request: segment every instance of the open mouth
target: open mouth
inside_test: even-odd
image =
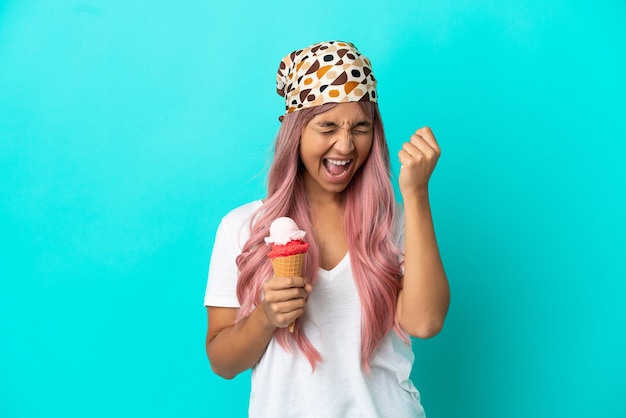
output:
[[[324,159],[323,161],[326,169],[329,174],[334,177],[338,177],[341,176],[347,172],[351,164],[352,160],[344,160],[328,159]]]

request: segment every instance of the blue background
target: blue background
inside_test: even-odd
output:
[[[431,183],[432,204],[440,246],[452,288],[452,304],[444,331],[434,339],[414,342],[416,358],[413,377],[430,418],[625,417],[626,360],[625,177],[626,134],[626,4],[622,1],[388,1],[246,2],[165,1],[0,1],[0,417],[244,417],[247,409],[249,372],[227,382],[212,374],[204,352],[206,318],[202,301],[213,236],[222,215],[237,205],[264,196],[264,181],[283,103],[275,93],[274,76],[280,58],[294,49],[325,39],[352,40],[373,61],[396,174],[396,153],[414,129],[426,124],[434,129],[444,153]]]

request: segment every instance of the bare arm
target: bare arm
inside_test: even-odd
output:
[[[275,329],[269,322],[263,313],[258,308],[245,320],[235,325],[235,320],[238,310],[234,308],[207,307],[208,319],[208,329],[206,341],[206,351],[214,372],[224,378],[231,379],[241,372],[250,368],[258,362],[272,337]]]
[[[428,193],[428,181],[440,154],[440,150],[430,128],[421,128],[411,137],[411,141],[404,144],[399,156],[402,166],[399,180],[405,208],[405,258],[402,288],[399,294],[397,310],[400,324],[410,335],[421,338],[428,338],[437,334],[442,328],[447,312],[450,300],[449,287],[437,245],[430,208]]]
[[[303,313],[306,294],[311,291],[311,286],[302,278],[295,277],[291,278],[274,278],[267,281],[264,285],[264,300],[247,318],[235,324],[238,308],[207,307],[208,321],[208,328],[206,340],[206,352],[214,372],[224,378],[231,379],[241,372],[253,367],[259,360],[265,351],[276,329],[286,327]]]

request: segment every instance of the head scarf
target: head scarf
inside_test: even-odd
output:
[[[369,59],[360,53],[352,43],[339,41],[328,41],[315,44],[306,48],[297,50],[284,57],[279,66],[276,83],[278,94],[285,98],[286,114],[327,103],[336,103],[366,101],[377,102],[376,83]]]

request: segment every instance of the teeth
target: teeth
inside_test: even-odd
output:
[[[331,164],[340,166],[344,166],[348,164],[351,161],[347,160],[339,160],[327,159],[327,161]]]

